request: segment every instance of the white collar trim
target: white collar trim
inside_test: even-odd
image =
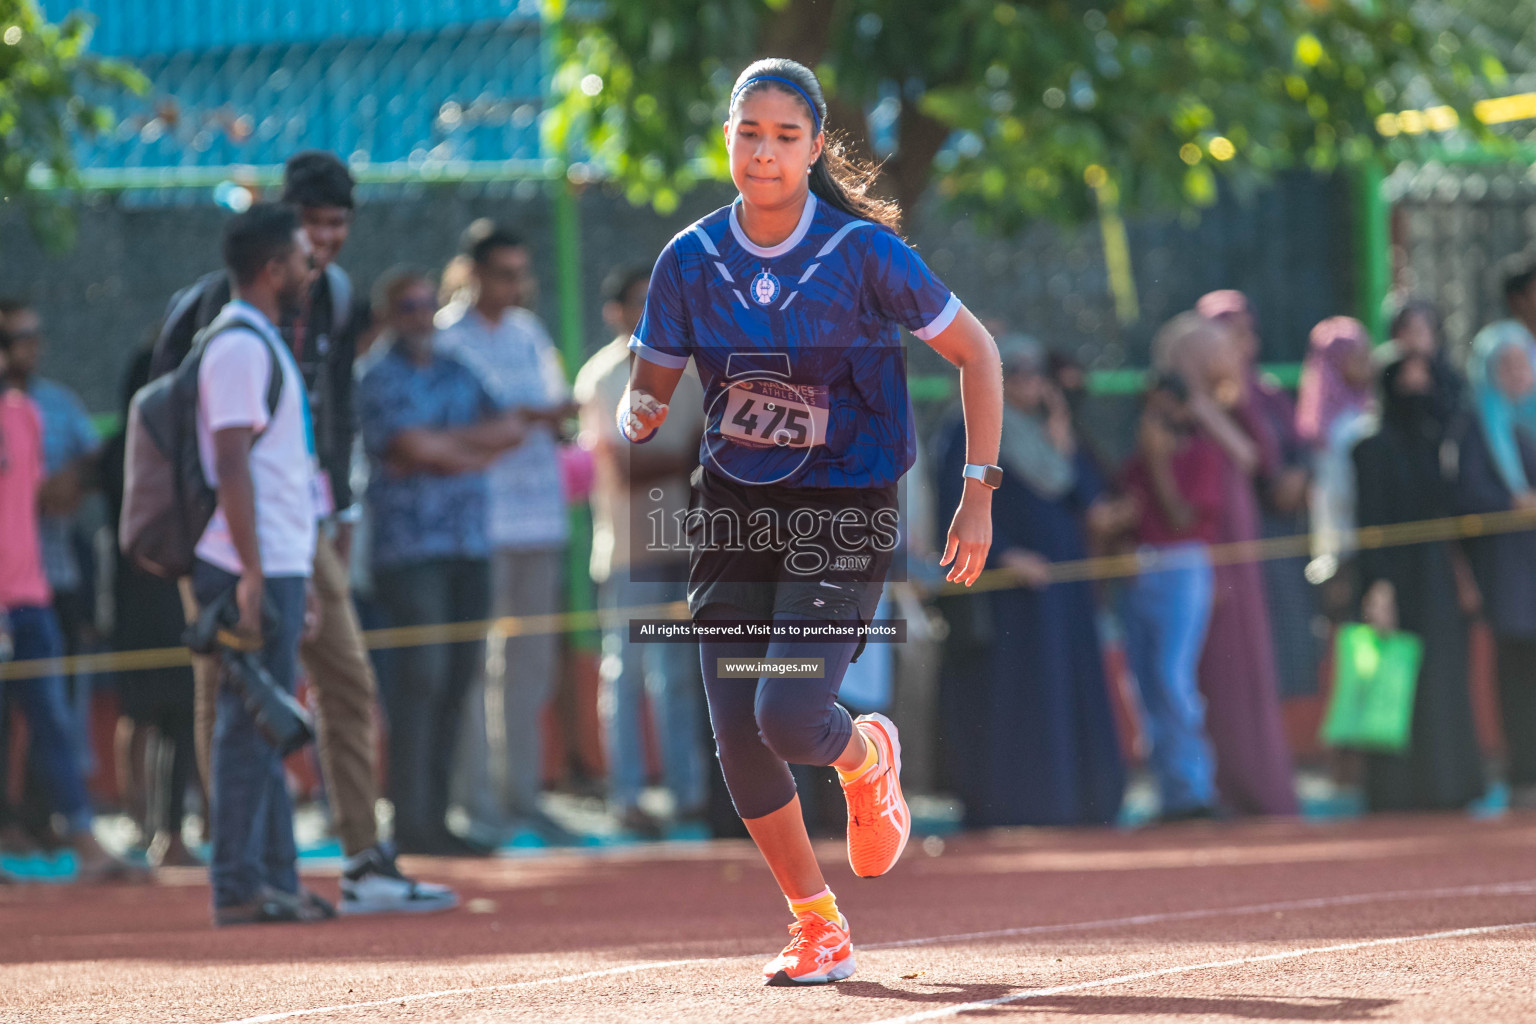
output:
[[[802,215],[795,229],[788,238],[773,247],[765,248],[753,243],[742,228],[738,218],[739,200],[732,204],[729,215],[730,228],[735,239],[740,246],[753,255],[766,258],[775,258],[786,254],[802,242],[810,228],[814,218],[818,202],[814,193],[808,192]]]

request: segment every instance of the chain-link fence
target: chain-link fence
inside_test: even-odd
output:
[[[1511,164],[1429,165],[1401,165],[1386,181],[1387,200],[1393,204],[1392,249],[1395,293],[1398,298],[1421,297],[1434,302],[1443,315],[1447,341],[1456,363],[1462,362],[1479,327],[1508,316],[1501,290],[1510,257],[1520,255],[1536,261],[1536,177],[1528,166]]]

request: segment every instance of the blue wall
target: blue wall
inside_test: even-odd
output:
[[[53,22],[76,10],[86,14],[97,23],[91,48],[100,53],[138,58],[149,55],[279,43],[309,43],[348,38],[364,38],[490,23],[537,21],[539,0],[276,0],[41,0],[41,7]]]
[[[87,168],[163,168],[280,164],[298,148],[327,148],[354,162],[529,159],[539,156],[538,119],[544,88],[544,58],[536,0],[398,0],[373,4],[327,0],[73,0],[43,0],[50,19],[82,7],[97,21],[92,50],[130,60],[152,83],[146,96],[103,96],[119,118],[117,128],[79,146],[80,165]]]

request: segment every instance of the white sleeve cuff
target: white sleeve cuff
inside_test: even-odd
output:
[[[951,293],[948,301],[942,311],[927,326],[913,332],[920,340],[928,341],[944,331],[954,320],[963,305],[956,294]]]
[[[659,351],[643,343],[639,338],[633,336],[628,344],[628,349],[642,359],[670,369],[681,369],[687,366],[690,357],[684,356],[677,356]]]

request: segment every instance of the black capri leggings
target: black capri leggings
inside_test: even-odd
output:
[[[704,640],[699,644],[709,712],[722,771],[738,814],[744,819],[759,818],[787,806],[797,791],[787,763],[828,766],[846,750],[854,728],[850,714],[836,702],[838,688],[857,647],[857,642]],[[718,658],[823,658],[823,678],[720,678]],[[701,622],[750,618],[741,608],[713,603],[697,615]],[[774,617],[774,622],[823,621],[782,612]]]

